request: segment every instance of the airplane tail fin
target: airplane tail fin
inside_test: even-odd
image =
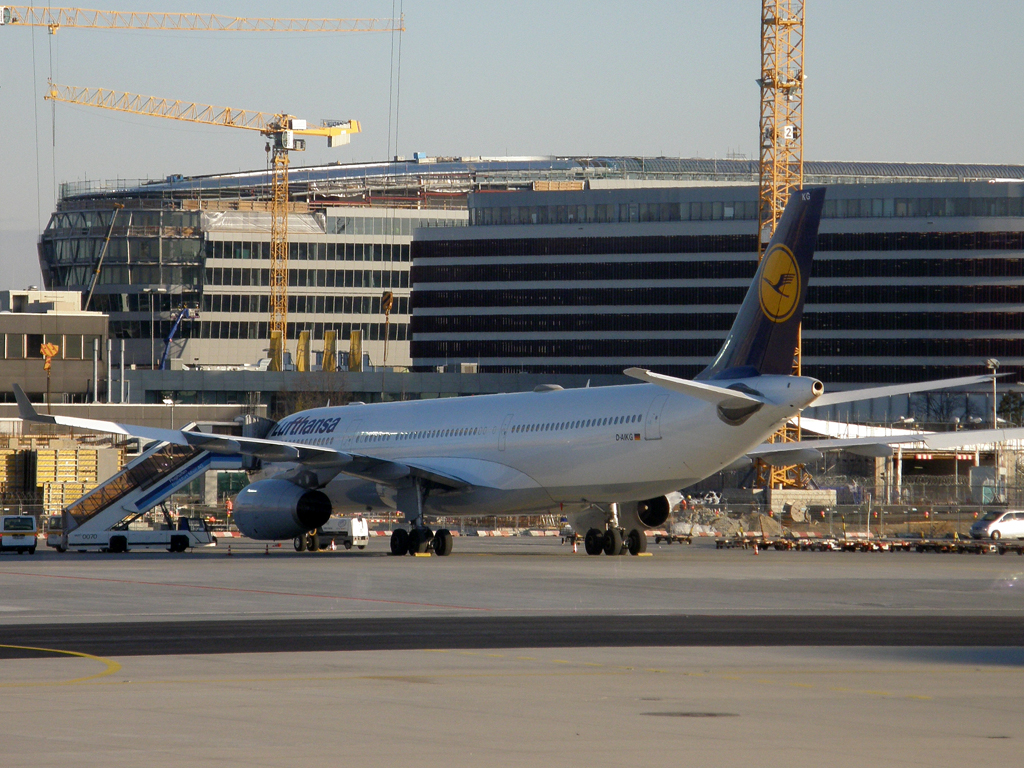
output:
[[[793,192],[755,274],[753,282],[722,347],[715,359],[696,379],[734,379],[766,374],[789,375],[792,371],[799,327],[807,294],[807,289],[826,188],[811,188]]]

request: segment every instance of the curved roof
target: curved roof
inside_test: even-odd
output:
[[[543,179],[636,178],[720,179],[724,180],[757,179],[757,161],[744,159],[591,156],[587,157],[470,158],[430,158],[408,161],[340,164],[306,167],[294,166],[289,170],[291,186],[328,187],[377,180],[401,186],[403,182],[421,185],[443,180],[500,179],[520,182]],[[830,161],[805,161],[804,176],[813,181],[840,180],[851,182],[916,180],[921,181],[1024,180],[1024,165],[1007,165]],[[114,182],[73,182],[62,185],[62,198],[115,194],[132,196],[210,191],[251,190],[271,184],[268,170],[186,177],[174,176],[161,180],[121,180]]]

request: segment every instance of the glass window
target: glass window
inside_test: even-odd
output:
[[[39,334],[26,334],[26,358],[42,358],[40,348],[43,343],[43,335]]]

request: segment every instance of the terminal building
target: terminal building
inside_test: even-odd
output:
[[[344,353],[349,331],[362,330],[370,365],[422,372],[478,370],[502,390],[501,376],[542,375],[606,383],[637,363],[676,375],[693,376],[718,349],[756,266],[756,161],[572,156],[566,158],[444,158],[293,169],[290,176],[289,343],[303,330],[311,331],[314,353],[326,330],[336,330]],[[986,359],[997,358],[1005,369],[1024,364],[1024,166],[807,162],[804,182],[829,186],[805,322],[803,358],[805,372],[837,386],[904,381],[984,372]],[[154,368],[179,309],[198,309],[198,318],[183,322],[170,348],[171,368],[254,367],[267,353],[270,218],[268,174],[259,172],[145,182],[68,184],[40,240],[40,259],[46,287],[94,292],[89,308],[109,314],[111,337],[126,339],[127,367]],[[379,303],[385,289],[397,300],[387,320]],[[155,370],[146,389],[162,386]]]

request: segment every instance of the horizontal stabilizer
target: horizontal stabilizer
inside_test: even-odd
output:
[[[825,393],[813,403],[813,407],[825,406],[918,392],[942,389],[975,384],[992,381],[992,374],[981,375],[913,383],[909,384],[830,392]]]
[[[742,403],[762,405],[763,401],[740,391],[706,383],[687,380],[656,373],[640,368],[630,368],[625,370],[624,374],[633,378],[660,386],[666,389],[693,397],[716,405],[731,404],[738,405]]]

